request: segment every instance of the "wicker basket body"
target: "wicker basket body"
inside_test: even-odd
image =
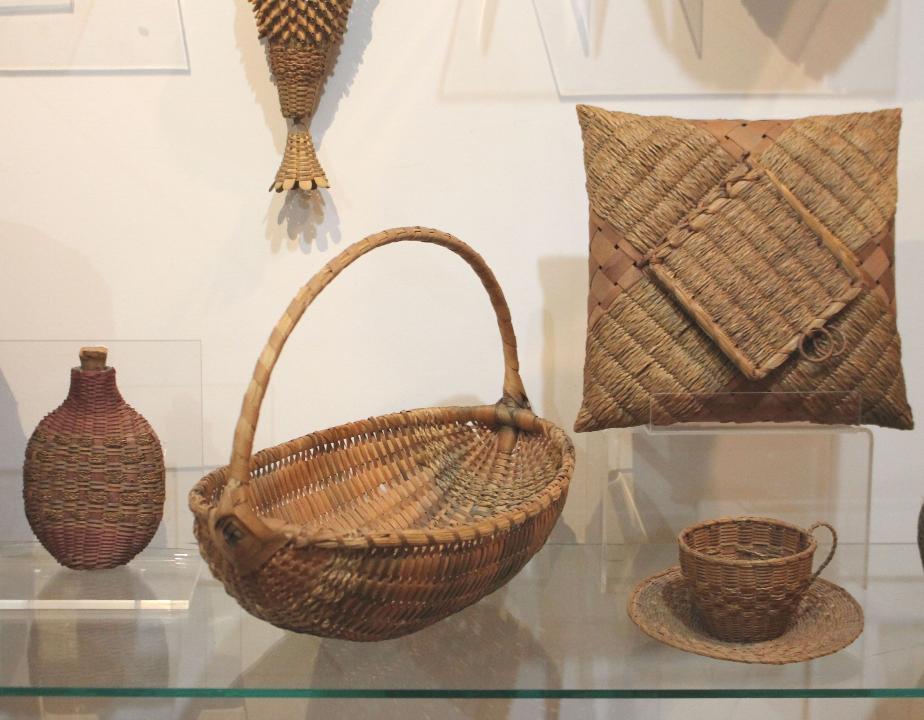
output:
[[[836,547],[836,533],[829,524],[817,523],[807,530],[769,518],[743,517],[714,520],[687,528],[679,536],[680,565],[693,602],[707,631],[716,638],[729,642],[758,642],[780,637],[789,627],[802,596],[831,559]],[[819,526],[827,527],[835,540],[829,555],[813,575],[812,565],[817,543],[811,533]]]
[[[515,339],[502,292],[481,257],[451,235],[413,227],[374,235],[346,250],[303,288],[275,329],[259,361],[239,419],[231,464],[204,477],[190,493],[199,545],[212,570],[244,608],[256,616],[289,630],[352,640],[380,640],[412,633],[473,603],[510,580],[545,542],[563,508],[573,468],[573,447],[563,430],[531,413],[519,376]],[[478,272],[495,308],[503,341],[505,376],[503,400],[496,405],[421,409],[372,418],[314,433],[251,456],[254,429],[266,384],[286,337],[313,299],[343,268],[373,248],[404,239],[439,244],[461,255]]]
[[[251,0],[259,37],[266,41],[267,59],[277,87],[282,114],[287,119],[307,126],[317,107],[321,92],[335,60],[345,31],[352,0]],[[307,130],[291,129],[283,159],[271,189],[280,191],[297,188],[312,189],[329,185],[315,153],[313,143]]]
[[[63,565],[76,569],[103,569],[125,564],[146,547],[156,532],[162,516],[165,494],[165,473],[162,448],[156,435],[147,421],[124,401],[117,387],[115,369],[105,366],[99,369],[72,368],[70,392],[64,403],[41,421],[28,442],[23,474],[25,511],[31,528],[45,548]]]

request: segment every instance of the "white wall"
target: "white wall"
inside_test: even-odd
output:
[[[342,55],[313,125],[333,190],[307,204],[267,192],[284,142],[284,124],[246,0],[185,0],[183,9],[191,72],[172,75],[0,76],[0,338],[202,338],[206,463],[224,464],[241,395],[266,335],[299,285],[348,244],[385,227],[418,224],[446,229],[476,247],[491,264],[507,293],[519,338],[524,381],[539,412],[569,429],[579,406],[585,323],[586,195],[574,101],[558,97],[531,1],[511,0],[498,4],[490,43],[479,37],[469,18],[477,17],[481,0],[357,0]],[[501,389],[501,357],[489,305],[468,269],[442,249],[414,246],[379,250],[342,276],[309,312],[278,365],[264,445],[355,418],[406,407],[496,399]],[[898,301],[910,400],[924,414],[924,333],[918,312],[924,298],[918,279],[924,271],[924,83],[920,37],[924,6],[903,2],[897,95],[880,98],[705,96],[589,99],[609,108],[697,117],[782,117],[863,110],[899,104],[904,107],[898,219]],[[909,542],[922,493],[922,429],[912,432],[876,431],[872,539]],[[596,532],[600,487],[622,449],[631,448],[627,432],[575,437],[580,465],[559,538],[584,538]],[[645,72],[642,60],[624,72]]]

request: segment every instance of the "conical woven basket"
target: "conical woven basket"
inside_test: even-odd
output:
[[[346,29],[352,0],[250,0],[259,37],[266,42],[267,59],[278,90],[281,112],[286,119],[304,127],[290,127],[282,162],[270,189],[278,192],[299,188],[310,191],[320,187],[328,187],[328,181],[316,155],[313,142],[307,127],[317,107],[323,87],[334,63]]]
[[[189,498],[200,548],[216,577],[248,612],[279,627],[322,636],[366,641],[393,638],[419,630],[471,604],[502,586],[542,547],[562,511],[574,465],[574,448],[563,430],[531,412],[518,370],[516,342],[506,301],[490,269],[476,252],[453,236],[423,228],[403,228],[371,236],[342,252],[301,289],[275,328],[256,366],[236,428],[230,465],[205,476],[192,490]],[[503,344],[505,370],[502,399],[496,405],[428,408],[369,418],[305,436],[251,455],[261,402],[274,365],[289,334],[313,300],[345,267],[371,250],[402,240],[437,244],[462,256],[479,276],[494,307]]]

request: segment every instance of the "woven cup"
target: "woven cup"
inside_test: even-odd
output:
[[[831,560],[837,545],[837,534],[829,523],[817,522],[807,530],[775,519],[757,517],[722,518],[697,524],[682,531],[679,536],[680,565],[694,605],[707,632],[721,640],[731,642],[758,642],[778,637],[786,631],[803,594]],[[817,545],[813,532],[822,525],[830,531],[834,542],[828,555],[816,571],[812,572],[813,558]]]

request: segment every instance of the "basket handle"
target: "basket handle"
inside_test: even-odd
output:
[[[831,533],[833,540],[832,546],[826,558],[812,575],[809,581],[808,585],[813,584],[820,574],[828,565],[832,560],[837,548],[838,538],[836,531],[832,525],[826,522],[818,521],[811,525],[807,532],[811,536],[817,528],[824,527]]]
[[[314,300],[339,273],[359,258],[374,249],[397,242],[410,241],[429,243],[447,248],[464,259],[478,275],[493,305],[502,342],[504,362],[503,404],[528,409],[529,405],[519,372],[516,340],[507,303],[494,275],[482,257],[469,246],[452,235],[428,228],[408,227],[388,230],[372,235],[350,246],[329,262],[305,285],[300,289],[273,330],[256,364],[250,384],[244,398],[233,441],[229,478],[243,486],[249,484],[249,470],[255,431],[263,398],[273,369],[285,343],[297,323]]]

